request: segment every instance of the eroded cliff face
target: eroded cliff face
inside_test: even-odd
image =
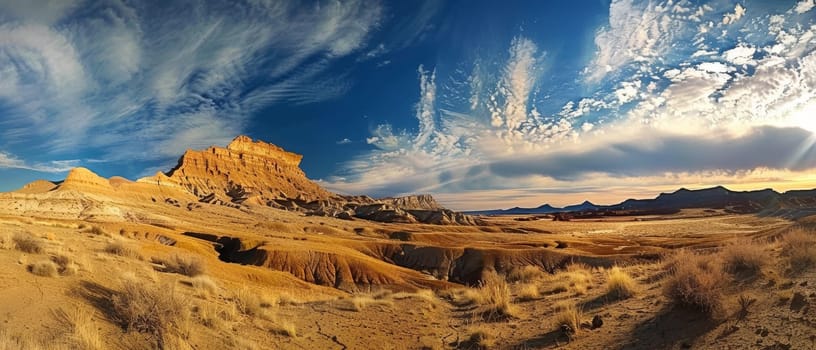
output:
[[[213,146],[203,151],[188,150],[180,159],[178,165],[168,173],[165,181],[175,184],[207,202],[221,201],[242,204],[248,201],[253,204],[266,205],[271,201],[283,199],[295,199],[306,201],[324,200],[333,197],[332,194],[307,178],[299,166],[302,156],[261,141],[254,141],[245,136],[239,136],[225,148]]]

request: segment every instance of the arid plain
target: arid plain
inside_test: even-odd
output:
[[[803,349],[816,347],[814,303],[816,299],[816,235],[809,230],[813,220],[806,216],[793,219],[757,214],[737,214],[726,208],[696,208],[663,215],[620,216],[554,221],[551,216],[473,217],[445,210],[426,196],[384,199],[338,196],[309,181],[297,166],[300,157],[270,145],[239,136],[229,147],[187,152],[173,171],[134,181],[121,178],[103,179],[87,169],[74,169],[62,183],[40,181],[14,192],[0,194],[0,318],[0,349],[551,349]]]

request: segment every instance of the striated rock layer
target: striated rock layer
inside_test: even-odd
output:
[[[276,146],[259,141],[255,142],[246,136],[239,136],[225,148],[213,146],[204,151],[188,150],[180,159],[178,165],[166,174],[166,181],[173,183],[206,201],[223,200],[239,204],[251,199],[251,203],[265,204],[274,200],[291,198],[306,201],[311,201],[332,198],[334,195],[308,179],[299,167],[302,156],[294,153],[288,152]]]

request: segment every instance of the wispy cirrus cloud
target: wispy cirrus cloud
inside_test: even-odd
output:
[[[225,142],[244,130],[253,113],[274,103],[308,103],[336,97],[348,89],[347,77],[327,72],[336,60],[364,48],[370,33],[378,28],[383,16],[382,6],[378,2],[358,1],[304,3],[297,1],[241,1],[229,4],[209,1],[127,2],[117,0],[63,1],[3,1],[0,19],[0,111],[5,117],[0,121],[2,141],[7,145],[59,154],[73,154],[82,149],[107,149],[106,159],[161,159],[177,155],[186,148]]]
[[[8,153],[0,152],[0,168],[6,168],[30,170],[39,172],[52,173],[58,173],[65,172],[79,165],[80,164],[79,160],[67,160],[53,161],[41,163],[30,163],[16,157]]]

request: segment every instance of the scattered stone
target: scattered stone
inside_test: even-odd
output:
[[[797,312],[801,311],[804,307],[808,305],[808,303],[805,299],[805,296],[799,292],[795,292],[792,298],[790,306],[790,310],[796,312]]]
[[[592,320],[592,329],[596,329],[601,327],[603,326],[603,322],[602,318],[598,315],[595,315]]]

